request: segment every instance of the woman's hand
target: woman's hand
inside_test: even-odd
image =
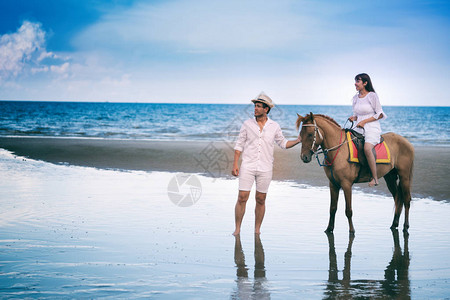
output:
[[[348,118],[349,121],[354,122],[358,119],[357,118],[356,116],[352,116]]]
[[[373,118],[375,117],[370,117],[370,118],[362,120],[362,121],[357,124],[357,127],[364,128],[365,124],[367,124],[367,123],[376,121],[378,119]]]
[[[366,124],[365,120],[362,121],[357,124],[357,127],[364,128],[365,124]]]

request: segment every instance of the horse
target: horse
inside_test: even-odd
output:
[[[302,144],[301,153],[301,160],[305,163],[309,163],[313,155],[322,152],[326,155],[324,161],[324,171],[329,180],[329,187],[331,196],[329,222],[325,232],[333,233],[339,194],[341,187],[344,192],[346,206],[345,213],[348,220],[350,234],[354,235],[355,231],[352,220],[352,187],[354,183],[369,182],[372,176],[369,167],[348,161],[350,151],[345,138],[345,130],[333,119],[326,115],[310,113],[304,117],[298,114],[296,125],[298,131],[301,125],[300,135]],[[414,158],[414,147],[407,139],[397,134],[391,132],[381,135],[389,148],[391,156],[390,164],[377,164],[377,174],[378,178],[384,177],[388,188],[395,201],[395,213],[390,229],[397,229],[403,205],[405,209],[405,217],[403,231],[407,233],[409,228],[409,215]]]

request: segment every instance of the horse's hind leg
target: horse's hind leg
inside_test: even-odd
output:
[[[352,213],[353,215],[352,208],[352,183],[347,183],[343,184],[342,185],[342,190],[343,188],[346,204],[346,208],[345,213],[347,217],[349,226],[349,233],[354,235],[355,231],[352,220]]]
[[[389,173],[384,176],[387,186],[393,197],[395,202],[395,211],[394,218],[392,224],[390,228],[392,229],[396,229],[397,228],[399,224],[399,220],[402,210],[402,203],[397,182],[398,177],[396,169],[392,169]]]
[[[337,210],[338,200],[340,188],[330,181],[329,183],[330,193],[330,210],[329,215],[330,213],[328,226],[325,232],[328,233],[332,233],[334,229],[335,223],[335,215]]]
[[[409,213],[411,198],[411,186],[413,174],[413,160],[408,162],[403,162],[404,167],[398,170],[399,182],[399,186],[398,193],[401,198],[405,208],[405,217],[403,229],[403,233],[407,233],[409,228]],[[409,155],[413,157],[414,153]]]
[[[405,209],[405,217],[403,229],[403,232],[407,233],[409,228],[409,212],[411,199],[411,195],[410,191],[411,181],[409,176],[405,178],[400,177],[399,189],[399,193],[401,193],[401,195]]]

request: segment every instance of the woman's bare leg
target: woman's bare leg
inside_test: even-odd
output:
[[[364,145],[364,150],[372,175],[373,179],[369,182],[369,186],[371,187],[375,186],[379,184],[377,174],[376,163],[375,158],[373,154],[372,150],[374,147],[375,146],[371,144],[366,142]]]

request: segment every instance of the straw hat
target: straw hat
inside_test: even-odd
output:
[[[253,103],[258,102],[264,103],[268,105],[271,108],[275,107],[274,106],[272,99],[263,92],[261,92],[256,98],[251,100]]]

